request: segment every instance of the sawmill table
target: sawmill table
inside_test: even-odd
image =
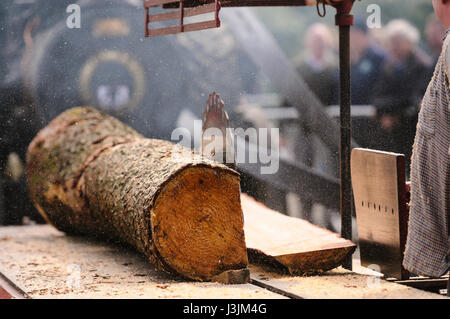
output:
[[[255,299],[272,298],[446,298],[435,294],[382,280],[374,275],[352,272],[340,267],[318,276],[302,277],[281,274],[261,266],[251,265],[252,283],[241,285],[227,285],[209,282],[193,282],[175,278],[158,271],[139,254],[127,248],[78,237],[68,236],[47,225],[35,225],[33,226],[16,226],[0,227],[0,273],[22,290],[31,298],[214,298],[250,298]],[[0,286],[4,285],[5,280],[0,280]],[[67,284],[73,282],[72,288]],[[77,288],[77,277],[80,284]]]

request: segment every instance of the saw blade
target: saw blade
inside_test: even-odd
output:
[[[214,92],[209,95],[203,115],[202,138],[202,155],[215,160],[224,164],[236,170],[235,154],[234,149],[233,137],[229,125],[229,117],[224,107],[224,102],[216,92]]]

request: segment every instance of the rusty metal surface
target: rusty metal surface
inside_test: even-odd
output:
[[[317,1],[313,0],[221,0],[222,7],[254,7],[277,6],[309,6],[316,5],[317,2],[321,3],[325,1],[326,4],[331,5],[337,3],[343,2],[348,0],[321,0]],[[203,4],[213,2],[208,0],[184,0],[184,6],[189,7],[197,6]]]
[[[12,295],[9,294],[5,289],[0,286],[0,299],[13,299]]]
[[[350,161],[352,144],[351,121],[351,73],[350,50],[350,26],[353,25],[353,15],[350,14],[354,0],[346,0],[338,3],[334,1],[332,5],[336,8],[335,23],[339,28],[339,94],[340,116],[340,203],[341,225],[341,234],[343,238],[352,240],[352,190],[350,168]],[[342,266],[347,269],[352,270],[352,260],[350,255]]]
[[[351,103],[350,70],[350,26],[339,26],[339,32],[340,82],[339,94],[340,108],[340,203],[341,225],[341,234],[343,238],[352,239],[352,193],[350,169],[351,137]],[[344,262],[344,267],[352,270],[351,256]]]
[[[30,298],[26,293],[13,282],[0,272],[0,299],[26,299]]]

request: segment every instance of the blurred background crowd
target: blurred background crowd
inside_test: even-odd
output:
[[[352,96],[352,135],[359,147],[405,154],[407,180],[409,178],[410,161],[420,107],[422,98],[432,77],[442,46],[446,30],[442,26],[435,16],[430,1],[415,0],[406,2],[389,1],[358,2],[354,8],[355,23],[351,30],[351,74]],[[300,10],[294,11],[290,9],[280,9],[279,15],[272,15],[262,10],[257,13],[269,27],[303,79],[328,110],[331,116],[337,118],[339,114],[338,32],[334,24],[334,11],[329,11],[324,19]],[[292,194],[286,194],[286,207],[277,209],[296,216],[294,212],[301,212],[299,216],[329,229],[340,230],[339,217],[330,210],[324,209]],[[339,171],[329,160],[330,156],[313,137],[306,134],[307,145],[313,149],[295,149],[293,157],[308,165],[332,175]],[[381,19],[381,27],[369,28],[367,20],[371,13],[367,9],[370,4],[379,4]],[[281,137],[289,139],[285,129]]]
[[[411,23],[404,19],[393,19],[381,28],[369,29],[365,19],[357,17],[351,35],[352,102],[354,106],[373,106],[375,110],[374,118],[378,124],[376,132],[355,133],[359,138],[358,143],[365,147],[404,154],[408,160],[411,155],[411,151],[420,103],[432,75],[442,44],[445,31],[433,14],[426,21],[425,38],[421,41],[420,31]],[[328,106],[338,104],[338,93],[337,46],[335,30],[323,23],[314,23],[307,29],[304,39],[305,50],[293,58],[298,71],[323,104]]]

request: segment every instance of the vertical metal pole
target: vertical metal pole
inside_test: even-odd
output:
[[[180,28],[180,32],[184,32],[184,5],[183,0],[180,0],[179,11],[180,9],[180,16],[179,20]]]
[[[145,37],[149,37],[149,22],[150,24],[149,15],[149,7],[145,7]]]
[[[350,57],[350,26],[339,26],[339,38],[340,76],[340,87],[339,91],[340,103],[340,128],[341,132],[340,143],[340,202],[341,224],[341,233],[342,237],[351,240],[352,236],[352,193],[350,169],[351,139],[351,110]],[[343,267],[352,270],[352,260],[350,255],[344,262]]]
[[[340,141],[340,203],[341,225],[341,237],[352,240],[352,192],[350,166],[351,144],[351,77],[350,70],[351,66],[350,61],[350,26],[353,25],[353,15],[350,14],[354,0],[347,0],[341,2],[332,4],[337,10],[335,20],[337,26],[339,26],[339,52],[340,64],[339,68],[340,76],[339,101],[340,105],[340,128],[341,132]],[[351,255],[343,262],[343,267],[352,271],[352,257]]]

